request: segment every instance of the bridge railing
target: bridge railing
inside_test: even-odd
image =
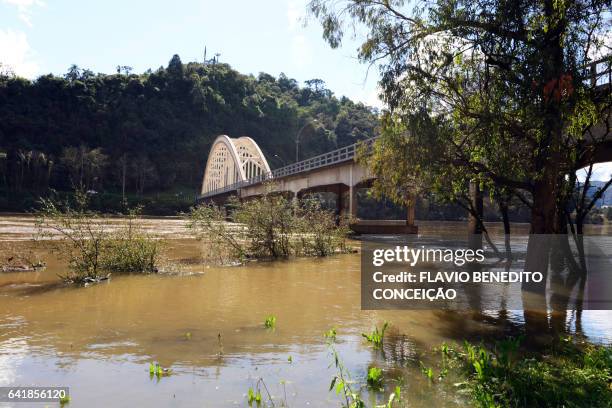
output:
[[[612,59],[608,56],[592,62],[586,65],[585,69],[584,78],[585,82],[589,84],[594,87],[597,87],[612,84]]]
[[[245,187],[261,183],[267,180],[285,177],[352,160],[355,158],[359,144],[364,144],[369,147],[371,146],[376,138],[372,138],[366,140],[321,154],[274,170],[268,173],[264,173],[254,177],[219,188],[210,191],[198,196],[198,199],[214,196],[238,190]]]

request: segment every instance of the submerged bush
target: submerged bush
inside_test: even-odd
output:
[[[345,241],[349,231],[345,225],[336,226],[336,218],[334,213],[324,209],[317,203],[311,200],[289,200],[281,194],[272,194],[268,193],[260,197],[241,202],[234,198],[228,202],[227,211],[214,205],[201,205],[190,210],[188,227],[195,231],[198,237],[206,240],[213,248],[219,259],[225,261],[233,259],[245,260],[247,258],[282,258],[294,255],[326,256],[333,253],[346,250]]]
[[[139,272],[148,273],[157,272],[157,267],[159,260],[160,241],[141,231],[138,227],[134,225],[135,217],[130,217],[128,226],[120,229],[111,234],[103,249],[101,263],[102,270],[113,272]]]
[[[569,337],[542,353],[532,354],[526,352],[520,353],[517,340],[513,339],[500,342],[491,350],[481,345],[473,345],[466,342],[462,348],[442,347],[443,372],[449,367],[458,369],[460,374],[466,377],[466,382],[462,384],[469,392],[478,407],[612,407],[612,348],[584,343],[575,343]]]
[[[137,223],[138,211],[131,211],[127,223],[119,224],[95,212],[86,211],[84,205],[72,206],[68,203],[58,203],[46,199],[41,201],[41,209],[37,214],[38,239],[51,238],[52,249],[68,262],[69,272],[60,277],[66,281],[80,283],[101,279],[108,272],[136,272],[147,273],[156,271],[159,258],[160,241],[150,234],[143,231]],[[55,234],[59,235],[61,239],[54,239]]]
[[[336,225],[336,218],[334,212],[322,208],[320,202],[316,200],[304,200],[299,205],[296,223],[300,233],[300,239],[301,249],[306,255],[321,256],[319,257],[327,256],[339,250],[342,251],[346,250],[345,240],[350,231],[348,227],[348,222],[341,221],[339,225]]]
[[[292,203],[282,195],[266,194],[261,197],[241,202],[235,200],[231,201],[232,219],[236,222],[246,226],[247,250],[251,256],[259,258],[276,258],[287,257],[292,253],[291,234],[295,232],[296,220]]]

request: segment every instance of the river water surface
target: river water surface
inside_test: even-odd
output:
[[[375,365],[384,369],[388,391],[396,385],[393,379],[403,378],[402,395],[412,407],[465,406],[467,399],[452,389],[433,385],[421,374],[419,361],[430,362],[432,347],[444,342],[502,336],[508,328],[495,324],[495,313],[490,316],[425,310],[415,311],[360,311],[360,258],[358,254],[339,255],[323,259],[306,258],[287,261],[251,263],[240,267],[213,267],[201,263],[202,244],[187,235],[182,219],[146,219],[147,227],[169,238],[166,253],[169,262],[177,265],[175,274],[113,276],[111,281],[87,287],[67,287],[59,283],[57,274],[65,272],[66,265],[39,242],[33,248],[47,263],[47,268],[38,272],[0,273],[0,386],[29,385],[70,387],[71,407],[148,406],[205,407],[246,406],[246,392],[262,377],[277,402],[284,399],[293,407],[316,407],[339,406],[341,402],[334,392],[328,392],[330,382],[336,371],[322,333],[335,326],[338,334],[336,350],[356,382],[362,381],[369,367]],[[0,216],[0,245],[23,249],[33,247],[34,219],[22,216]],[[584,332],[593,341],[608,343],[612,341],[611,315],[606,312],[585,312],[583,319]],[[360,334],[381,325],[385,320],[391,323],[386,339],[384,353],[373,350]],[[420,223],[420,234],[463,235],[464,223]],[[173,372],[159,379],[149,376],[149,362],[158,362]],[[369,406],[383,402],[384,394],[369,394],[364,391]],[[277,316],[275,330],[266,330],[262,323],[267,315]],[[597,234],[611,234],[604,225],[591,231]],[[526,233],[526,226],[512,226],[520,234]],[[510,321],[520,325],[521,316],[518,312]]]

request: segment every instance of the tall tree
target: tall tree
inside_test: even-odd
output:
[[[402,0],[311,0],[310,10],[322,23],[324,36],[332,47],[340,46],[346,27],[357,26],[355,33],[367,32],[359,51],[359,59],[380,67],[382,96],[389,109],[383,128],[380,148],[400,149],[396,153],[378,154],[385,161],[390,155],[407,159],[407,165],[389,166],[378,162],[376,153],[372,162],[382,179],[423,185],[452,200],[463,196],[474,181],[494,193],[513,193],[531,207],[531,225],[525,270],[543,271],[546,280],[552,241],[540,234],[566,233],[566,208],[570,196],[567,175],[575,172],[585,157],[598,157],[598,152],[610,149],[609,116],[612,99],[608,87],[599,87],[597,79],[584,72],[595,57],[606,53],[606,40],[610,35],[611,0],[447,0],[410,2]],[[547,319],[526,312],[525,318],[538,331]],[[540,295],[535,303],[524,303],[524,307],[546,311],[546,298]],[[544,285],[524,284],[526,291],[544,292]],[[606,76],[610,68],[610,57],[602,63]],[[393,196],[393,183],[381,187]]]
[[[340,44],[348,18],[367,27],[368,33],[359,50],[361,60],[379,65],[382,72],[382,95],[395,119],[405,124],[409,131],[410,147],[419,147],[412,175],[425,174],[424,169],[440,182],[447,178],[447,172],[461,172],[465,179],[475,179],[484,185],[529,193],[532,210],[531,233],[546,234],[559,232],[559,219],[565,175],[575,170],[573,160],[584,153],[585,139],[597,123],[607,122],[610,97],[585,80],[585,68],[594,56],[605,50],[605,37],[610,34],[610,1],[556,0],[527,1],[485,0],[447,0],[411,3],[401,0],[350,0],[339,3],[322,0],[310,2],[310,10],[322,21],[325,37],[334,48]]]

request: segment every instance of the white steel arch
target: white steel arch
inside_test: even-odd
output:
[[[220,135],[214,141],[208,157],[203,181],[202,185],[201,194],[205,194],[211,191],[264,174],[269,174],[270,170],[269,166],[261,150],[254,140],[249,137],[245,136],[238,138],[230,138],[225,135]]]

